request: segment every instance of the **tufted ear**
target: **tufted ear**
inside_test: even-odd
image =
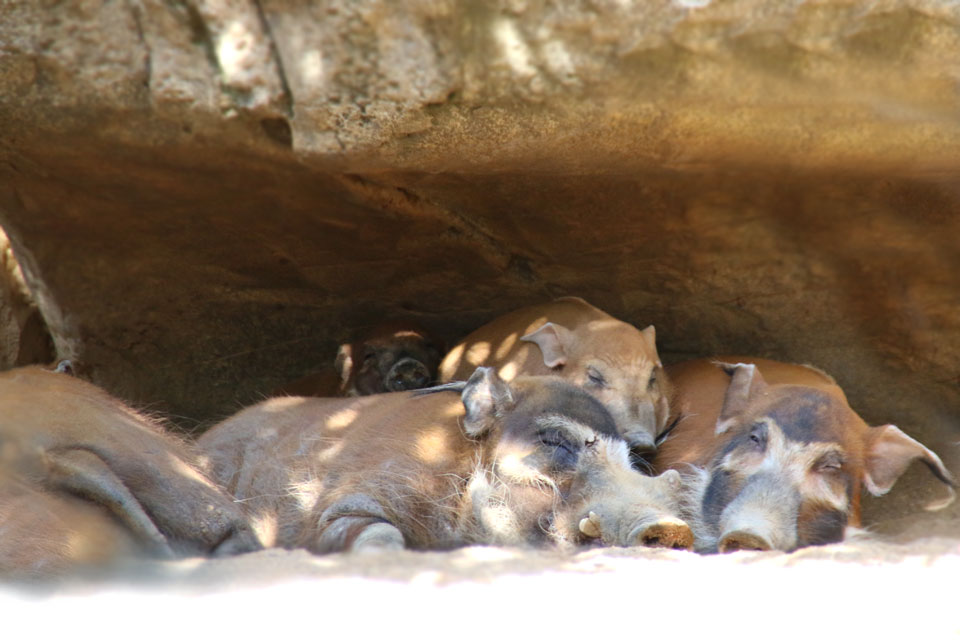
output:
[[[478,367],[468,380],[461,394],[461,399],[466,411],[463,427],[467,435],[471,437],[478,437],[489,431],[497,420],[513,403],[513,398],[508,384],[499,377],[492,367]]]
[[[731,377],[722,408],[716,424],[716,434],[721,434],[728,430],[738,416],[746,410],[751,399],[766,392],[767,384],[755,365],[741,363],[733,364],[717,362],[718,366]]]
[[[912,461],[919,459],[926,464],[937,478],[947,485],[950,494],[945,498],[924,506],[928,510],[936,510],[944,508],[954,501],[956,482],[952,475],[935,453],[903,432],[896,425],[889,424],[879,427],[873,427],[868,431],[864,477],[864,484],[869,492],[878,497],[888,492]]]
[[[338,374],[342,386],[345,385],[352,375],[353,371],[352,346],[348,343],[340,345],[335,361],[335,368]]]
[[[520,338],[523,341],[534,343],[540,348],[545,366],[552,368],[564,365],[567,360],[566,350],[572,339],[571,332],[563,326],[548,322],[535,331]]]

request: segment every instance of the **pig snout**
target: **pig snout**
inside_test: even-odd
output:
[[[632,452],[641,455],[654,452],[656,448],[656,442],[657,422],[654,405],[650,402],[642,402],[635,406],[628,424],[622,434]]]
[[[723,511],[720,521],[720,534],[717,549],[723,553],[741,550],[775,550],[790,551],[797,546],[796,520],[799,503],[797,492],[792,488],[777,482],[772,478],[760,476],[752,478],[737,497]]]
[[[639,455],[653,453],[656,449],[656,444],[653,435],[648,431],[644,429],[638,429],[625,432],[623,436],[631,451]]]
[[[391,367],[386,378],[385,385],[388,391],[400,391],[418,389],[428,386],[431,381],[430,373],[424,364],[414,358],[406,357],[401,359]]]
[[[673,516],[661,514],[652,514],[630,521],[619,519],[616,515],[608,516],[609,511],[598,512],[591,510],[586,517],[580,520],[579,529],[586,537],[599,539],[605,544],[624,547],[639,546],[693,550],[694,540],[690,527],[683,521]]]
[[[650,547],[661,547],[675,549],[693,550],[694,544],[694,536],[689,526],[684,521],[670,516],[661,518],[652,524],[644,525],[638,530],[632,533],[632,539],[639,540],[640,545]]]
[[[588,538],[598,538],[607,545],[661,547],[679,549],[694,549],[694,536],[688,524],[675,515],[677,511],[676,494],[681,489],[681,479],[676,471],[671,470],[657,477],[643,476],[637,473],[630,482],[620,486],[616,494],[606,494],[604,498],[591,505],[586,516],[579,521],[579,531]],[[639,501],[630,497],[640,497]],[[632,492],[626,487],[631,485]]]

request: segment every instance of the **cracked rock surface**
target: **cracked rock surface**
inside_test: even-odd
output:
[[[136,405],[165,413],[182,429],[199,429],[332,360],[338,345],[387,316],[413,318],[451,341],[512,307],[573,294],[637,325],[655,324],[664,360],[734,352],[814,364],[834,375],[868,423],[893,422],[937,451],[953,471],[960,471],[960,192],[956,178],[960,163],[960,7],[933,1],[708,2],[356,0],[85,0],[70,2],[16,0],[0,4],[0,218],[59,356],[75,359],[82,374]],[[932,516],[917,507],[939,491],[924,469],[914,468],[887,497],[865,503],[865,519],[883,533],[960,536],[960,505]]]

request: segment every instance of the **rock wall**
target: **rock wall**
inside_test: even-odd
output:
[[[337,344],[387,315],[413,317],[450,340],[516,305],[574,294],[639,325],[655,323],[664,359],[737,352],[816,364],[836,376],[861,414],[874,423],[895,422],[936,449],[959,470],[960,305],[960,117],[960,7],[931,1],[843,2],[592,1],[176,0],[21,2],[0,5],[0,217],[60,356],[76,359],[83,374],[136,404],[168,413],[184,429],[196,429],[332,359]],[[916,525],[916,501],[937,488],[916,468],[878,511],[870,501],[866,513],[902,532]],[[920,524],[955,532],[959,511]]]

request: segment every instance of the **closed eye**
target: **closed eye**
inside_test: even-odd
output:
[[[824,455],[814,464],[814,468],[817,472],[828,473],[835,473],[839,472],[843,469],[844,459],[839,453],[832,452]]]
[[[558,429],[544,429],[537,433],[538,440],[544,445],[553,449],[552,458],[554,464],[558,467],[571,467],[575,466],[579,454],[580,448],[576,444],[566,437]]]
[[[604,377],[600,372],[595,369],[591,367],[587,369],[587,376],[588,380],[591,384],[595,386],[602,387],[606,386],[606,381]]]

